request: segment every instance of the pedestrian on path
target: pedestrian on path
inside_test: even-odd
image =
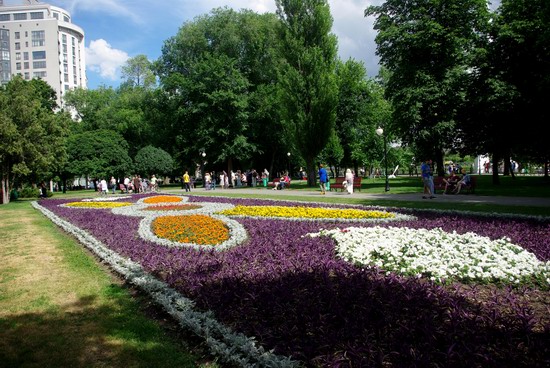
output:
[[[327,172],[323,165],[324,164],[320,164],[318,173],[320,182],[321,194],[324,195],[326,194],[326,184],[328,181],[328,177]]]
[[[352,194],[353,193],[354,175],[351,169],[347,169],[346,172],[345,176],[346,188],[348,194]]]
[[[427,199],[428,197],[431,199],[435,198],[435,197],[432,190],[433,186],[433,179],[431,167],[432,159],[428,159],[422,163],[421,167],[421,171],[424,188],[423,193],[422,199]]]
[[[186,192],[190,192],[191,191],[190,182],[190,177],[187,170],[184,174],[183,176],[183,180],[184,186]]]

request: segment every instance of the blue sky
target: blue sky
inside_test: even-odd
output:
[[[85,37],[88,88],[94,89],[101,85],[117,87],[120,83],[120,67],[129,58],[143,53],[152,61],[159,58],[164,41],[177,34],[178,29],[187,21],[191,21],[198,15],[209,13],[212,8],[227,6],[236,10],[243,9],[250,9],[259,13],[275,12],[275,0],[115,0],[43,0],[42,2],[61,7],[71,12],[73,23],[84,29]],[[364,62],[369,76],[375,76],[378,71],[378,59],[375,55],[374,32],[372,28],[373,19],[363,17],[364,9],[371,4],[379,4],[383,0],[329,0],[334,21],[333,31],[339,38],[339,56],[346,61],[350,57]]]
[[[159,58],[164,41],[177,34],[178,30],[185,22],[193,20],[196,16],[208,13],[214,8],[227,6],[236,10],[250,9],[259,13],[275,11],[275,0],[43,0],[42,2],[61,7],[71,12],[73,23],[84,29],[86,40],[86,56],[88,88],[94,89],[101,85],[116,87],[121,83],[120,68],[129,57],[144,54],[152,61]],[[384,0],[328,0],[334,21],[332,33],[338,37],[339,55],[342,60],[353,58],[364,63],[369,76],[374,77],[378,72],[378,58],[375,54],[376,48],[374,40],[376,34],[373,28],[373,17],[363,17],[365,8],[370,5],[380,5]],[[494,8],[501,0],[493,0]]]

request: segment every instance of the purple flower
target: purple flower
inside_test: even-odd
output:
[[[244,244],[221,252],[183,248],[168,248],[140,238],[138,229],[141,218],[114,215],[110,210],[58,207],[71,200],[46,200],[40,204],[77,226],[89,232],[119,254],[141,264],[148,271],[196,302],[202,310],[212,310],[218,320],[249,336],[253,336],[266,348],[302,361],[309,366],[442,366],[451,367],[474,366],[542,366],[550,360],[550,322],[534,309],[531,300],[546,295],[539,304],[550,303],[546,292],[524,288],[500,288],[492,286],[438,286],[426,280],[407,278],[385,273],[375,267],[359,268],[336,257],[332,239],[303,237],[322,228],[327,229],[348,227],[349,223],[334,221],[293,221],[261,219],[237,219],[248,232],[249,240]],[[492,217],[412,211],[418,219],[387,225],[430,229],[438,227],[461,234],[471,231],[495,240],[505,236],[536,255],[542,261],[550,261],[550,222],[530,219],[501,219]],[[190,197],[189,202],[231,203],[237,205],[274,205],[274,201],[213,197]],[[276,205],[328,207],[324,204],[276,202]],[[336,208],[348,208],[344,205],[331,205]]]

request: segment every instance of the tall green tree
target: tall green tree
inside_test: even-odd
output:
[[[153,63],[148,60],[146,55],[141,54],[127,60],[125,64],[122,67],[122,78],[125,80],[124,85],[131,87],[153,88],[156,84],[156,77],[152,68]]]
[[[375,28],[378,32],[376,39],[377,51],[383,65],[389,70],[390,75],[386,90],[387,97],[391,100],[394,110],[392,121],[405,144],[414,144],[420,156],[433,158],[437,164],[438,173],[443,174],[443,156],[458,129],[457,112],[463,106],[475,55],[478,49],[482,47],[489,15],[486,0],[388,0],[379,6],[369,6],[365,11],[365,16],[375,16]]]
[[[365,136],[362,132],[369,130],[374,132],[381,119],[376,117],[373,109],[375,96],[371,92],[372,82],[368,80],[366,70],[363,63],[351,59],[345,62],[340,61],[337,63],[336,72],[338,87],[338,102],[336,118],[336,131],[343,149],[342,165],[346,167],[353,167],[358,173],[358,166],[366,163],[363,157],[367,149],[372,145],[372,141],[365,139],[373,135]]]
[[[476,65],[471,74],[474,82],[468,92],[468,104],[463,111],[465,123],[461,128],[462,153],[467,154],[487,153],[491,155],[493,167],[493,184],[499,184],[499,165],[504,162],[506,175],[511,158],[521,162],[547,163],[550,158],[550,152],[545,138],[550,133],[547,97],[550,93],[550,31],[547,26],[550,21],[550,4],[546,1],[504,0],[492,19],[485,45],[484,52],[478,54]]]
[[[514,117],[514,121],[511,125],[516,128],[507,136],[512,150],[508,155],[503,156],[505,163],[509,163],[510,153],[514,154],[516,159],[520,158],[548,166],[550,159],[550,149],[546,138],[550,133],[550,115],[548,107],[548,95],[550,95],[550,30],[548,26],[550,22],[550,2],[543,0],[503,0],[494,21],[494,37],[492,41],[490,50],[493,54],[493,59],[500,78],[508,88],[514,91],[510,116]],[[547,179],[549,170],[544,171]]]
[[[170,154],[162,149],[151,146],[146,146],[138,151],[135,158],[135,169],[138,174],[147,176],[147,177],[153,174],[158,175],[158,174],[165,175],[171,174],[174,169],[174,161]]]
[[[95,90],[77,89],[67,92],[65,96],[66,105],[76,110],[79,121],[75,126],[74,132],[94,131],[100,129],[112,130],[122,135],[130,147],[129,153],[133,158],[138,150],[150,144],[157,136],[157,132],[153,128],[149,119],[149,111],[152,107],[152,102],[157,101],[153,98],[156,90],[137,87],[125,86],[115,89],[102,86]]]
[[[117,96],[116,90],[111,87],[100,86],[98,89],[89,89],[79,88],[65,92],[64,101],[67,107],[74,109],[76,113],[79,124],[74,126],[80,131],[84,131],[108,128],[111,124],[106,118],[106,111],[111,108]]]
[[[266,152],[271,145],[275,145],[278,139],[276,134],[270,136],[267,132],[276,133],[280,122],[277,116],[277,103],[272,103],[274,92],[273,85],[276,78],[275,29],[276,18],[271,14],[260,15],[245,10],[238,12],[225,8],[219,8],[206,15],[200,16],[182,26],[177,35],[167,40],[164,45],[162,55],[155,65],[160,78],[161,85],[169,100],[161,103],[171,109],[170,117],[165,122],[164,128],[173,134],[175,151],[173,155],[182,166],[191,167],[199,158],[199,151],[207,151],[208,162],[231,169],[234,161],[249,164]]]
[[[121,135],[113,131],[101,129],[94,131],[90,131],[74,134],[69,137],[67,141],[67,150],[70,159],[65,170],[77,177],[84,177],[92,179],[109,179],[111,175],[120,178],[129,173],[132,168],[132,161],[128,154],[128,144]]]
[[[362,116],[357,118],[360,123],[355,125],[352,132],[352,139],[350,143],[350,150],[352,160],[366,167],[366,172],[372,173],[374,169],[382,167],[384,155],[384,137],[380,137],[376,133],[377,128],[381,127],[387,140],[388,156],[388,162],[390,166],[394,164],[391,159],[391,142],[396,140],[396,130],[393,126],[391,117],[392,113],[392,105],[385,97],[385,84],[387,80],[387,72],[383,67],[379,76],[375,79],[367,79],[362,87],[364,98]]]
[[[51,93],[52,89],[43,81],[26,81],[16,75],[4,88],[0,89],[0,203],[8,203],[10,198],[10,192],[15,181],[26,178],[33,182],[51,178],[51,173],[57,170],[57,164],[65,156],[64,141],[68,133],[68,127],[70,123],[70,116],[65,113],[56,113],[51,109],[55,104],[55,93]]]
[[[331,33],[332,19],[327,0],[276,0],[277,12],[281,22],[280,31],[282,42],[282,54],[285,60],[279,79],[280,87],[281,109],[285,122],[286,137],[305,161],[308,175],[308,185],[314,186],[316,181],[316,159],[327,143],[334,130],[338,97],[338,91],[335,74],[337,43],[335,35]]]
[[[342,160],[344,157],[344,148],[343,148],[339,137],[334,130],[333,133],[330,137],[325,147],[318,156],[319,160],[328,164],[333,177],[339,176],[341,174],[339,172]]]

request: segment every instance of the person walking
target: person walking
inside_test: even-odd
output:
[[[205,190],[210,190],[211,184],[211,179],[209,171],[204,174],[204,184]]]
[[[150,180],[151,187],[150,188],[151,192],[158,192],[158,188],[157,179],[155,175],[153,174]]]
[[[108,186],[107,182],[103,177],[100,182],[100,186],[101,192],[99,193],[103,196],[106,196],[108,193]]]
[[[269,173],[267,169],[265,167],[262,173],[262,182],[265,189],[269,180]]]
[[[133,179],[133,189],[134,193],[138,194],[140,191],[141,187],[141,183],[140,176],[136,174]]]
[[[424,187],[422,199],[427,199],[429,194],[429,198],[432,199],[436,197],[433,194],[433,179],[431,167],[432,159],[427,159],[429,160],[424,161],[421,166],[421,173]]]
[[[215,190],[216,188],[216,174],[213,170],[210,175],[211,179],[211,190]]]
[[[114,177],[113,175],[110,180],[110,185],[112,190],[112,194],[116,194],[116,189],[117,181]]]
[[[183,180],[184,186],[186,192],[190,192],[191,191],[190,182],[190,177],[187,170],[184,174],[183,176]]]
[[[353,192],[354,175],[352,171],[349,169],[347,169],[346,172],[345,176],[345,180],[347,184],[346,187],[348,194],[352,194]]]
[[[129,193],[129,192],[131,181],[128,176],[126,176],[123,183],[125,188],[125,193]]]
[[[323,165],[324,164],[320,164],[318,173],[319,177],[321,192],[322,196],[326,194],[326,184],[328,181],[328,175],[326,170]]]

